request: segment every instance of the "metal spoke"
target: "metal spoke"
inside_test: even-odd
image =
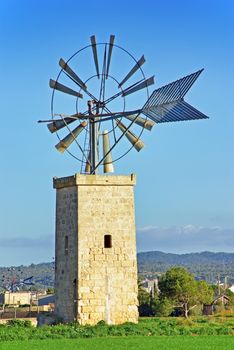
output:
[[[59,64],[63,70],[64,74],[67,76],[83,90],[87,95],[93,99],[93,100],[98,101],[96,97],[89,92],[86,85],[76,74],[66,62],[61,58],[59,62]]]
[[[81,147],[76,139],[76,137],[74,140],[78,147],[82,153],[83,156],[86,160],[87,162],[87,158],[84,151],[83,151],[82,147]],[[72,131],[68,125],[66,123],[67,129],[68,129],[71,134],[72,132]]]
[[[106,44],[105,47],[103,60],[102,73],[100,88],[99,95],[99,102],[103,101],[104,100],[105,90],[105,83],[106,65]],[[98,129],[97,144],[97,148],[99,148],[99,136],[100,126],[99,117],[96,117],[98,124]],[[96,112],[99,113],[99,103],[96,107]],[[102,113],[103,111],[103,106],[102,108]]]
[[[59,142],[55,147],[56,147],[58,151],[62,153],[70,147],[70,146],[73,142],[85,128],[87,126],[87,122],[84,121],[81,123],[74,129],[61,140]]]
[[[122,96],[126,96],[133,93],[137,91],[145,88],[153,84],[154,84],[154,76],[153,76],[149,78],[137,85],[131,88],[128,88],[124,90],[123,89]]]
[[[107,118],[100,120],[100,124],[102,121],[106,121],[111,120],[112,122],[112,126],[114,141],[116,142],[117,139],[116,138],[115,128],[113,115],[114,115],[105,105],[104,109],[108,112],[109,112],[110,116],[111,115],[113,116],[109,118]]]
[[[62,69],[66,72],[68,76],[72,77],[73,81],[77,84],[84,90],[88,89],[87,88],[87,86],[85,84],[71,68],[62,58],[59,60],[59,64]]]
[[[130,128],[138,117],[140,113],[138,113],[134,119],[129,125],[126,129],[120,136],[116,141],[115,143],[109,150],[106,154],[105,157],[110,153],[119,142],[126,133]],[[101,163],[102,163],[103,159],[101,159],[95,167],[92,172],[92,174],[94,173],[97,168],[98,168]]]
[[[99,97],[99,101],[104,101],[105,93],[105,83],[106,67],[106,45],[105,47],[104,56],[103,60],[102,75],[100,87]],[[103,111],[103,108],[102,109]]]
[[[117,140],[116,135],[114,121],[112,117],[112,125],[113,135],[115,143],[116,143]]]
[[[140,83],[144,81],[144,79],[141,79],[141,80],[135,83],[126,89],[124,90],[119,91],[119,92],[114,95],[110,97],[106,100],[105,99],[104,103],[107,104],[123,94],[123,92],[127,90],[128,89],[132,88],[136,86]]]

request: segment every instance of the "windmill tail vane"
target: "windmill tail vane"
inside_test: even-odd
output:
[[[103,173],[110,173],[114,171],[114,162],[122,158],[133,148],[139,152],[145,145],[140,138],[144,130],[150,131],[156,123],[161,123],[209,118],[183,99],[186,94],[200,75],[203,69],[156,89],[149,96],[149,86],[154,85],[154,75],[147,79],[144,73],[142,67],[146,61],[144,55],[137,60],[125,49],[115,44],[115,36],[111,35],[108,43],[97,43],[95,35],[90,37],[90,44],[77,52],[66,61],[61,58],[58,63],[61,69],[56,80],[50,79],[49,85],[52,90],[51,111],[52,119],[37,121],[48,123],[47,127],[51,133],[56,133],[59,140],[55,147],[60,153],[67,152],[81,163],[81,172],[87,174],[96,174],[100,165],[103,165]],[[90,76],[82,77],[76,73],[75,63],[81,53],[86,55],[83,62],[86,66],[89,56],[93,56],[94,67],[90,67]],[[57,110],[56,99],[61,92],[69,105],[75,97],[75,114],[63,114]],[[127,103],[133,96],[137,108],[128,110],[126,107]],[[122,154],[117,152],[119,142],[125,140]],[[119,64],[121,55],[127,60],[128,64]],[[80,107],[81,101],[87,98],[83,112]],[[146,101],[142,108],[142,93],[146,94]],[[81,159],[73,152],[78,149]],[[129,65],[128,72],[122,72]],[[102,65],[98,64],[101,56]],[[119,106],[117,113],[115,105]],[[79,125],[73,126],[77,121]]]

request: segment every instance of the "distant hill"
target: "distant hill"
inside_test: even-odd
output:
[[[25,289],[32,288],[38,289],[39,288],[46,289],[54,286],[54,263],[50,262],[48,263],[32,264],[28,266],[21,265],[13,267],[14,266],[8,267],[0,267],[0,287],[12,285],[11,284],[16,281],[18,283],[19,281],[33,276],[33,281],[35,285],[31,286],[25,286]]]
[[[140,275],[147,275],[165,272],[167,270],[172,266],[183,266],[193,273],[199,278],[206,279],[208,282],[213,283],[218,279],[218,275],[222,282],[226,275],[230,283],[234,283],[234,253],[229,253],[217,252],[219,253],[208,252],[181,254],[164,253],[159,251],[153,251],[151,252],[146,252],[138,253],[138,271]]]
[[[138,264],[142,264],[146,261],[150,263],[162,262],[172,264],[204,264],[208,263],[215,264],[223,264],[234,263],[234,253],[226,253],[220,252],[216,253],[207,251],[199,253],[176,254],[170,253],[166,253],[159,251],[152,251],[148,252],[144,252],[138,253]]]
[[[141,277],[153,277],[167,271],[172,266],[184,266],[198,278],[204,279],[210,283],[215,283],[218,278],[223,282],[226,275],[228,282],[234,284],[234,253],[224,253],[220,252],[218,253],[208,252],[181,254],[166,253],[159,251],[152,251],[150,252],[142,252],[137,254],[138,264],[138,272]],[[0,267],[0,288],[9,281],[16,279],[23,279],[29,277],[34,276],[33,280],[35,284],[34,288],[47,288],[54,285],[54,263],[48,263],[32,264],[28,266],[20,266],[12,268],[4,267]]]

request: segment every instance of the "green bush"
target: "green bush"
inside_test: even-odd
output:
[[[194,322],[203,324],[208,322],[208,319],[206,318],[197,318],[199,319],[195,319]]]
[[[11,319],[13,320],[9,320],[7,323],[7,325],[15,327],[24,327],[28,328],[32,327],[32,324],[30,320],[25,320],[15,319]]]

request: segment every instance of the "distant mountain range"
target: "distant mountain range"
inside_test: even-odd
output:
[[[206,263],[213,264],[234,263],[234,253],[226,253],[220,252],[216,253],[207,251],[199,253],[176,254],[170,253],[166,253],[159,251],[151,251],[149,252],[142,252],[138,253],[138,264],[142,264],[146,261],[150,263],[162,262],[172,264],[208,264]]]
[[[141,277],[154,277],[166,271],[173,266],[183,266],[195,275],[198,279],[204,279],[210,283],[215,283],[219,278],[223,283],[225,277],[230,284],[234,284],[234,253],[227,253],[217,252],[219,253],[208,252],[181,254],[166,253],[159,251],[153,251],[149,252],[141,252],[137,254],[138,266],[138,272]],[[6,267],[0,267],[0,288],[7,281],[18,279],[27,278],[32,276],[35,283],[35,287],[41,287],[45,288],[53,286],[54,282],[54,263],[48,263],[32,264],[28,266],[24,266],[22,265],[14,268],[14,269]]]
[[[214,283],[218,278],[222,281],[226,277],[229,283],[234,283],[234,253],[212,252],[208,252],[181,254],[164,253],[159,251],[153,251],[151,252],[146,252],[138,253],[138,270],[139,274],[145,276],[153,274],[153,276],[166,271],[172,266],[183,266],[193,273],[198,277],[206,280],[211,283]]]

